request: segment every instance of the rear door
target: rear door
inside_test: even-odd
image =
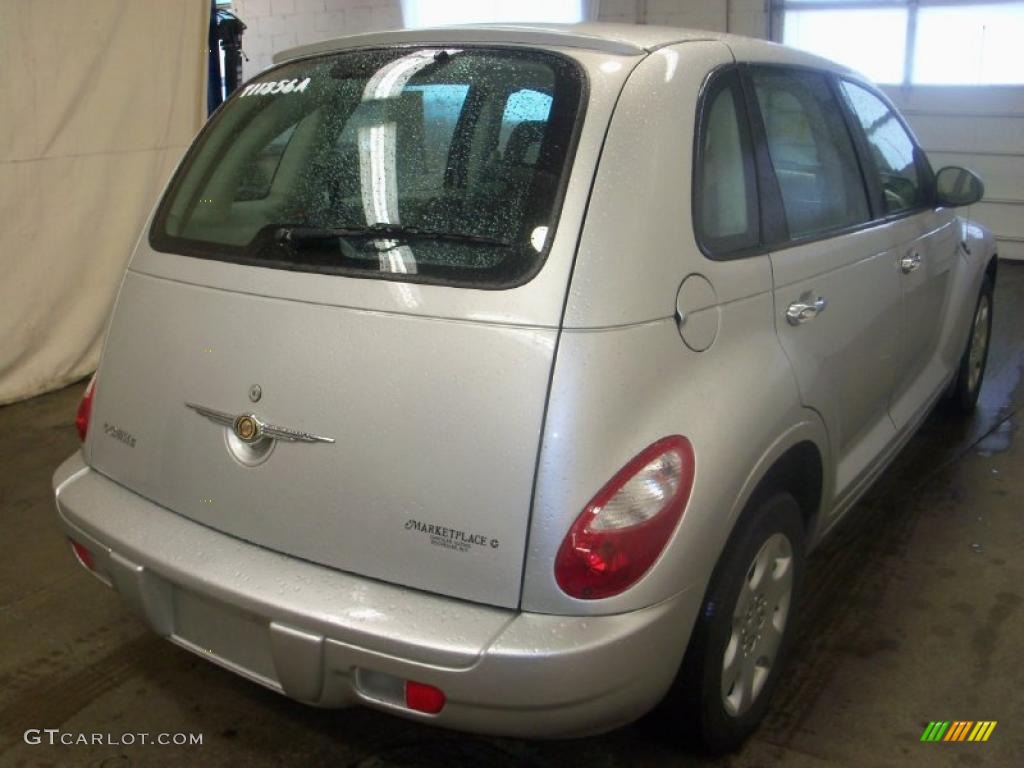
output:
[[[93,465],[106,475],[159,504],[206,525],[278,551],[391,582],[493,604],[516,604],[535,464],[556,331],[448,321],[404,315],[376,313],[231,292],[130,272],[124,284],[98,379],[91,444]],[[267,424],[328,439],[333,442],[275,440],[253,447],[238,440],[231,427],[189,405],[235,417],[251,414]]]
[[[518,603],[535,468],[560,316],[584,198],[597,156],[569,178],[574,142],[590,147],[602,136],[609,112],[597,107],[593,131],[580,134],[583,88],[581,67],[563,55],[527,49],[414,47],[351,51],[298,60],[262,75],[220,110],[191,150],[158,209],[149,242],[140,243],[119,297],[97,382],[88,460],[98,471],[172,511],[255,544],[350,572],[451,596],[513,608]],[[616,83],[602,81],[599,70],[593,89],[601,106]]]
[[[890,220],[895,242],[894,253],[903,295],[903,344],[899,375],[890,400],[890,411],[897,426],[902,427],[913,420],[947,378],[949,372],[937,353],[951,286],[952,269],[956,262],[958,243],[953,210],[933,208],[932,172],[925,156],[898,115],[879,95],[863,85],[842,79],[839,86],[860,131],[866,170],[876,191],[881,215]]]
[[[771,212],[776,195],[781,222],[775,222],[777,243],[771,254],[778,336],[794,370],[803,403],[822,414],[838,464],[835,490],[839,496],[851,488],[895,432],[888,414],[888,397],[896,381],[901,345],[901,294],[890,251],[892,233],[888,224],[873,225],[867,193],[852,139],[828,75],[808,70],[759,65],[747,68],[756,128],[762,135],[761,151],[767,155],[768,175],[761,187],[768,198],[764,209]]]

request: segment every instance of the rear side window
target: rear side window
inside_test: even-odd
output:
[[[440,84],[434,85],[407,86],[405,90],[406,98],[420,99],[415,110],[421,111],[423,128],[422,149],[415,175],[408,174],[405,180],[427,189],[443,185],[448,156],[459,120],[465,107],[470,86],[461,84],[455,85]]]
[[[159,207],[150,239],[157,250],[268,267],[480,288],[504,288],[523,283],[540,269],[552,239],[581,116],[584,87],[582,72],[568,58],[540,51],[487,48],[405,48],[349,51],[297,61],[273,69],[245,87],[220,110],[191,149]]]
[[[878,177],[882,192],[885,214],[895,214],[921,207],[926,203],[926,186],[923,181],[914,141],[892,110],[879,98],[868,90],[847,81],[841,81],[841,88],[866,137],[875,172]]]
[[[551,95],[528,89],[524,89],[510,95],[505,105],[498,148],[500,152],[521,161],[530,156],[535,158],[543,132],[544,127],[549,118],[552,100]]]
[[[759,239],[758,206],[753,156],[741,86],[736,71],[721,73],[710,85],[703,98],[697,137],[697,150],[694,179],[694,223],[699,242],[709,256],[724,258],[756,245]]]
[[[781,195],[790,237],[796,239],[820,235],[868,221],[870,217],[867,197],[854,146],[841,111],[825,75],[812,72],[758,67],[751,70],[752,82],[763,121],[769,154]]]
[[[269,193],[276,173],[295,128],[294,124],[288,127],[250,157],[243,167],[238,185],[235,192],[235,200],[243,201],[264,199]]]

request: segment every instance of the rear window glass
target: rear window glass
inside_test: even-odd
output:
[[[159,207],[150,238],[154,249],[180,254],[278,268],[483,288],[505,288],[525,282],[540,268],[554,233],[582,109],[583,85],[580,69],[565,57],[538,51],[493,49],[405,48],[346,52],[298,61],[270,70],[242,88],[215,116],[187,155]]]

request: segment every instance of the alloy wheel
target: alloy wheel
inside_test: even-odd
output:
[[[775,533],[766,540],[750,564],[744,577],[732,616],[732,630],[722,661],[721,694],[725,712],[734,717],[742,716],[756,700],[769,676],[779,651],[789,615],[793,590],[794,557],[791,542],[783,533]]]
[[[968,387],[970,392],[974,392],[979,385],[985,363],[989,336],[989,326],[990,304],[988,295],[982,295],[979,301],[974,320],[968,362]]]

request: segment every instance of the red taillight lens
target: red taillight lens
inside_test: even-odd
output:
[[[95,570],[93,557],[91,551],[72,539],[69,539],[73,553],[81,564],[89,570]]]
[[[405,681],[405,700],[407,708],[413,710],[430,714],[438,714],[444,706],[446,701],[445,694],[439,688],[422,683],[411,681]]]
[[[81,441],[85,441],[88,430],[95,387],[96,378],[95,374],[90,380],[85,390],[77,411],[75,422],[76,428]]]
[[[563,541],[555,560],[555,578],[561,589],[572,597],[583,599],[595,599],[613,596],[630,587],[644,575],[661,553],[681,518],[692,489],[695,464],[692,446],[686,438],[677,435],[664,438],[646,448],[617,473],[595,496],[577,519]]]

